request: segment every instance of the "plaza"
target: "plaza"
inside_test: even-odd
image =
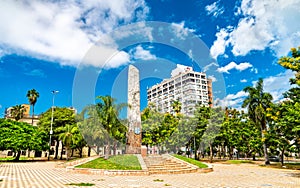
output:
[[[121,188],[120,187],[152,188],[167,187],[181,188],[216,187],[277,187],[300,187],[300,172],[297,170],[277,169],[258,166],[257,164],[244,164],[238,165],[230,164],[213,163],[214,172],[204,173],[196,173],[172,175],[129,176],[103,176],[86,174],[68,173],[65,168],[58,168],[56,167],[59,162],[29,162],[27,163],[4,163],[0,164],[0,188],[43,188],[78,187],[78,186],[66,185],[72,183],[91,183],[96,185],[90,187],[110,188],[115,187]]]

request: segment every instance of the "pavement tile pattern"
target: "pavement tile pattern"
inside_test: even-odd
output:
[[[67,172],[65,168],[56,168],[57,162],[30,162],[26,163],[0,163],[0,188],[49,188],[78,187],[80,186],[66,185],[70,183],[92,183],[96,185],[90,187],[109,188],[160,188],[164,187],[169,188],[189,188],[230,187],[234,188],[255,187],[283,187],[300,188],[300,171],[260,167],[256,165],[248,164],[235,165],[217,164],[213,164],[214,171],[209,173],[193,173],[187,174],[165,175],[135,176],[104,176],[83,174],[79,174]]]

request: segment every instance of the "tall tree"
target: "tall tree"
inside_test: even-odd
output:
[[[96,105],[97,112],[100,119],[100,121],[102,125],[107,132],[107,134],[104,134],[108,137],[106,139],[107,143],[106,147],[105,158],[109,157],[110,149],[110,145],[112,138],[115,142],[116,140],[121,141],[125,141],[127,131],[127,127],[120,122],[119,118],[119,114],[120,112],[123,108],[128,106],[127,104],[123,103],[117,104],[115,103],[115,99],[110,96],[97,96],[99,97],[95,98],[100,100]]]
[[[15,160],[18,161],[22,150],[28,150],[26,149],[40,151],[45,150],[48,148],[47,143],[47,134],[44,130],[40,130],[36,127],[24,122],[20,122],[14,121],[7,119],[0,119],[0,150],[12,150],[12,151],[17,153]]]
[[[39,98],[39,92],[38,92],[34,89],[32,89],[28,91],[26,97],[27,97],[29,102],[32,107],[32,124],[33,126],[34,116],[34,107],[36,103],[38,98]]]
[[[245,88],[244,87],[244,92],[248,93],[249,94],[245,99],[243,102],[242,106],[243,108],[247,107],[248,111],[249,117],[255,124],[256,125],[260,127],[261,134],[263,145],[263,149],[265,161],[265,165],[269,165],[270,163],[268,155],[267,144],[265,134],[266,134],[268,129],[267,123],[267,110],[271,105],[272,95],[268,93],[263,91],[263,79],[259,79],[254,88],[249,86]]]
[[[299,121],[300,117],[300,46],[297,48],[291,48],[291,55],[283,57],[279,59],[278,63],[285,68],[291,70],[295,73],[295,77],[290,79],[291,88],[287,92],[283,94],[286,100],[286,101],[282,103],[279,111],[278,112],[279,117],[277,123],[282,126],[286,127],[286,129],[292,137],[288,138],[290,142],[297,148],[300,156],[300,125]],[[284,133],[285,135],[288,133]]]
[[[212,164],[213,158],[213,143],[216,137],[219,135],[220,131],[224,118],[224,114],[220,106],[217,108],[211,108],[210,113],[210,118],[207,125],[206,129],[202,137],[202,139],[201,143],[206,144],[209,146],[210,152],[210,161]]]
[[[57,159],[58,155],[59,141],[59,135],[64,132],[63,131],[62,127],[64,127],[67,125],[72,125],[76,124],[75,115],[75,114],[74,110],[67,108],[63,107],[65,108],[56,107],[55,109],[54,107],[53,120],[53,130],[52,141],[55,140],[56,142],[56,146],[54,159]],[[42,114],[41,115],[39,119],[38,126],[41,129],[49,133],[50,131],[51,124],[52,108],[49,108],[47,111]]]
[[[17,121],[18,121],[24,117],[24,114],[25,110],[24,106],[20,105],[16,105],[12,107],[11,112],[11,116]]]

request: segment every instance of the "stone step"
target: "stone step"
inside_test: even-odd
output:
[[[150,175],[151,174],[171,174],[190,173],[197,172],[197,168],[192,167],[188,165],[185,163],[181,163],[179,159],[179,161],[171,158],[170,156],[164,155],[166,156],[158,155],[154,155],[152,156],[148,156],[144,158],[144,161],[148,169]]]

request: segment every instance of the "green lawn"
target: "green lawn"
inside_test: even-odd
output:
[[[117,156],[113,156],[108,159],[107,160],[103,158],[99,158],[78,166],[75,167],[77,168],[84,168],[103,169],[107,169],[126,170],[141,170],[141,167],[137,158],[135,155],[115,155]]]
[[[201,163],[201,162],[191,158],[189,158],[179,155],[174,154],[173,156],[177,158],[192,164],[198,166],[200,168],[206,168],[209,167],[205,164]]]
[[[0,161],[12,161],[16,158],[14,157],[2,157],[1,159],[0,157]],[[20,157],[19,159],[20,161],[23,160],[32,160],[33,158],[24,157]]]
[[[300,170],[300,163],[284,163],[284,167],[283,165],[282,167],[280,162],[275,162],[277,163],[273,163],[267,167],[269,167],[276,168],[287,169]],[[266,167],[265,165],[261,165],[259,166],[264,166]]]

